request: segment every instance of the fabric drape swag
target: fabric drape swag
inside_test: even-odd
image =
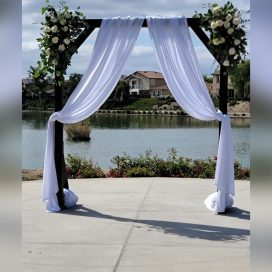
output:
[[[216,111],[209,94],[200,69],[189,31],[186,17],[178,18],[158,18],[148,17],[147,20],[149,31],[157,59],[159,63],[169,89],[179,105],[190,115],[197,119],[206,121],[213,120],[218,120],[222,122],[218,151],[215,178],[215,182],[218,191],[216,195],[212,195],[217,198],[212,201],[210,196],[205,202],[206,206],[210,209],[216,212],[224,212],[226,207],[230,206],[232,202],[232,196],[234,196],[234,177],[233,154],[233,149],[230,120],[227,115],[223,115],[220,111]]]
[[[186,18],[161,18],[147,17],[148,27],[158,61],[168,86],[171,92],[178,103],[187,113],[195,118],[206,121],[213,120],[218,120],[222,122],[218,151],[215,181],[217,192],[207,197],[205,203],[208,208],[215,212],[224,212],[225,208],[232,205],[232,196],[234,196],[234,177],[231,128],[229,116],[223,114],[215,109],[202,76],[190,35]],[[56,196],[58,188],[54,157],[54,125],[56,120],[63,123],[76,123],[88,117],[96,111],[107,99],[119,80],[126,61],[134,46],[143,22],[143,18],[126,18],[103,19],[95,44],[90,63],[87,70],[76,88],[61,111],[53,114],[49,117],[44,167],[43,190],[43,201],[45,202],[47,211],[55,212],[60,210]],[[76,204],[77,198],[71,191],[72,197],[66,196],[67,190],[64,198],[69,199],[69,206]]]
[[[126,18],[121,18],[103,19],[95,44],[89,66],[78,85],[70,97],[61,111],[53,113],[49,118],[45,156],[44,167],[43,190],[43,201],[45,202],[47,211],[55,212],[60,210],[57,200],[56,195],[58,188],[54,156],[54,129],[55,121],[66,123],[76,123],[88,117],[96,111],[106,100],[113,90],[121,76],[125,63],[134,46],[143,22],[143,18],[138,18],[132,19],[128,17]]]

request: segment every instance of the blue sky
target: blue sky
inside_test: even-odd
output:
[[[75,9],[79,6],[87,18],[101,18],[119,16],[140,16],[144,15],[181,16],[191,17],[195,11],[205,12],[206,8],[203,7],[211,1],[199,0],[120,0],[76,0],[78,1],[67,0],[66,2],[71,9]],[[23,58],[22,77],[26,77],[30,65],[34,66],[39,58],[39,50],[36,40],[40,35],[40,22],[44,20],[41,14],[41,7],[45,5],[45,0],[40,1],[30,0],[22,0],[23,10],[23,18],[22,22],[23,26],[22,41]],[[135,47],[125,66],[123,73],[127,75],[137,70],[151,70],[160,71],[157,61],[155,58],[147,28],[143,28],[140,33]],[[78,54],[73,56],[72,61],[72,65],[68,70],[68,74],[73,73],[84,73],[91,55],[93,47],[98,30],[95,30],[80,48]],[[192,31],[191,33],[196,52],[203,74],[210,74],[216,69],[217,65],[211,55],[198,39]],[[241,10],[248,10],[250,7],[249,0],[236,0],[232,3]],[[51,0],[50,3],[57,6],[58,1]],[[221,5],[228,1],[215,1]]]

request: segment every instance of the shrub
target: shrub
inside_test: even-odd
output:
[[[84,158],[80,158],[79,156],[75,155],[68,154],[66,161],[67,165],[66,166],[66,170],[68,178],[100,178],[105,177],[105,175],[101,168],[96,165],[95,166],[91,160],[87,160]]]
[[[126,176],[129,177],[154,177],[155,175],[155,173],[151,170],[145,167],[133,167],[129,169],[128,169],[126,173]]]
[[[235,106],[237,103],[237,101],[235,100],[233,100],[229,102],[229,106]]]
[[[89,141],[90,139],[90,134],[91,130],[90,125],[85,122],[86,123],[82,122],[80,123],[65,125],[65,130],[67,134],[69,140],[78,141]]]
[[[152,154],[151,150],[147,150],[145,154],[142,154],[137,157],[132,157],[126,154],[122,156],[117,156],[112,159],[112,163],[114,164],[115,168],[111,169],[113,176],[124,177],[129,176],[147,177],[151,176],[162,177],[179,177],[202,178],[214,178],[215,174],[216,162],[216,157],[213,159],[209,158],[204,160],[202,159],[193,160],[188,158],[178,157],[177,152],[174,148],[168,149],[168,157],[166,160]],[[235,179],[246,179],[250,178],[250,170],[247,168],[243,168],[240,163],[236,162],[234,166],[235,172]]]

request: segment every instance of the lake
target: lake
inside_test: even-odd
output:
[[[144,153],[147,149],[151,149],[153,153],[165,158],[168,156],[167,150],[171,148],[175,148],[180,156],[196,159],[203,159],[216,156],[218,143],[218,121],[203,122],[190,117],[174,116],[122,115],[105,115],[97,114],[90,117],[91,127],[91,141],[87,142],[74,142],[67,140],[66,135],[64,137],[64,145],[65,155],[69,154],[76,154],[87,159],[91,159],[104,169],[108,169],[112,165],[110,161],[114,156],[125,153],[134,156]],[[43,163],[46,139],[47,123],[50,113],[28,112],[24,112],[22,116],[22,168],[33,169],[43,167]],[[232,119],[232,128],[234,148],[234,158],[240,162],[243,166],[250,167],[250,143],[250,119]]]

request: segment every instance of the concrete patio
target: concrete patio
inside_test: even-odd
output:
[[[72,272],[108,272],[112,271],[125,272],[180,272],[229,271],[236,272],[250,271],[249,265],[250,191],[250,183],[246,181],[237,181],[234,208],[228,213],[224,215],[215,215],[204,207],[203,202],[207,195],[215,191],[212,180],[168,178],[148,178],[124,179],[110,179],[74,180],[70,181],[70,187],[79,197],[78,205],[74,208],[58,213],[46,213],[45,208],[41,201],[41,181],[23,182],[23,271],[32,272],[59,271]]]

